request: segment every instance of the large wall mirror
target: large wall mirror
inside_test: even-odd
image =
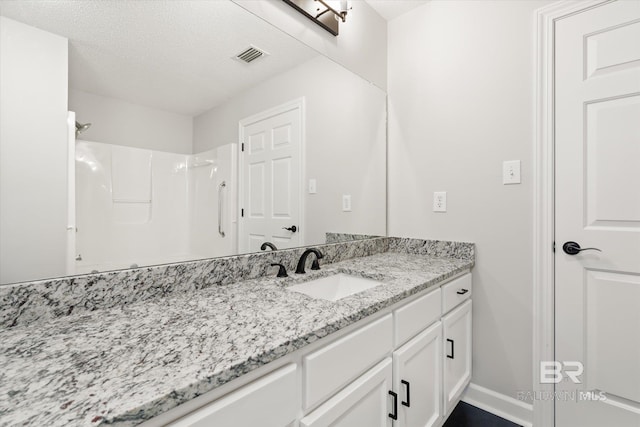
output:
[[[0,67],[2,114],[0,141],[0,284],[199,259],[325,243],[327,232],[347,235],[384,235],[386,224],[386,95],[384,91],[228,0],[204,1],[65,1],[22,1],[0,1],[2,44]]]

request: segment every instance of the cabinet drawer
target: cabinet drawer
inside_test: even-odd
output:
[[[300,427],[352,427],[356,426],[371,427],[391,427],[392,422],[388,415],[390,409],[390,396],[388,392],[392,387],[392,368],[391,359],[387,358],[383,361],[354,381],[300,421]]]
[[[438,288],[408,304],[394,311],[395,344],[396,348],[439,319],[441,315],[441,290]]]
[[[243,427],[264,426],[281,427],[291,424],[297,418],[298,404],[298,385],[296,379],[296,364],[290,364],[213,402],[199,409],[170,425],[170,427],[197,427],[226,426]]]
[[[456,279],[442,287],[442,299],[443,313],[446,313],[461,303],[470,298],[472,291],[472,275],[469,273]]]
[[[392,315],[388,314],[327,346],[303,358],[304,404],[305,410],[325,400],[365,371],[380,361],[392,350],[393,340],[393,326]]]

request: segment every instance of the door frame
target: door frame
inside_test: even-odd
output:
[[[238,155],[238,186],[237,213],[240,214],[243,207],[244,187],[244,169],[243,165],[244,155],[244,151],[240,148],[244,142],[244,128],[250,124],[294,109],[298,110],[300,123],[300,127],[299,168],[299,208],[300,218],[298,222],[300,246],[304,245],[304,235],[306,230],[305,217],[305,187],[304,179],[306,172],[306,147],[305,98],[304,96],[276,106],[239,120],[238,125],[239,146]],[[238,214],[237,229],[238,250],[240,250],[240,242],[244,228],[244,218]]]
[[[535,18],[535,106],[534,110],[535,120],[534,168],[533,173],[534,188],[533,195],[534,216],[533,239],[533,327],[533,393],[536,398],[533,402],[533,427],[555,426],[555,400],[543,396],[553,396],[555,389],[553,384],[540,384],[540,361],[555,361],[555,314],[554,283],[555,265],[554,259],[555,219],[554,214],[555,180],[554,133],[555,123],[554,98],[555,91],[554,68],[555,21],[601,6],[615,0],[562,0],[537,10]]]

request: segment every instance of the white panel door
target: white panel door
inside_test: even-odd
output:
[[[439,425],[442,420],[441,398],[442,394],[442,329],[441,322],[437,323],[421,333],[393,353],[393,367],[394,389],[398,394],[399,402],[398,406],[399,410],[397,427],[431,427]]]
[[[555,291],[556,295],[556,361],[564,364],[564,377],[556,386],[556,427],[594,427],[599,426],[640,427],[640,0],[624,0],[605,4],[561,20],[556,23],[556,263]],[[583,248],[599,248],[571,255],[564,250],[566,242],[576,242]]]
[[[301,196],[301,175],[302,113],[301,104],[294,104],[266,112],[241,122],[241,140],[245,146],[241,154],[241,192],[239,248],[240,252],[258,252],[262,243],[268,241],[276,245],[278,249],[300,246]]]

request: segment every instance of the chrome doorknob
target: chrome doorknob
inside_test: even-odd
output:
[[[294,233],[297,231],[297,227],[294,225],[290,227],[283,227],[283,229],[290,231]]]
[[[600,249],[596,248],[581,248],[579,244],[577,242],[570,241],[566,242],[565,242],[563,246],[563,250],[566,254],[571,255],[576,255],[583,251],[592,250],[602,252]]]

